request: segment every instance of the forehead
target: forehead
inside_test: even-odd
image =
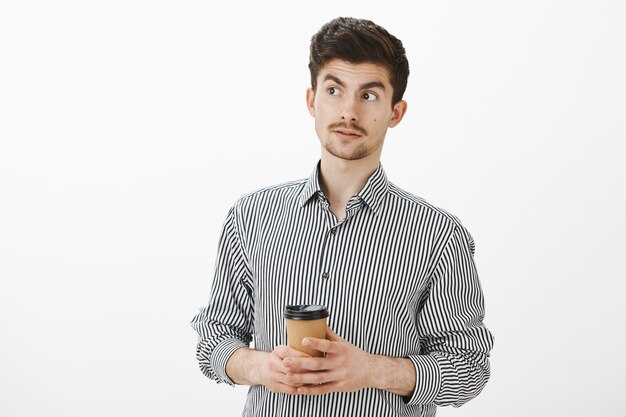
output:
[[[387,68],[382,65],[367,62],[363,63],[353,63],[336,59],[328,62],[321,70],[318,75],[318,84],[323,83],[329,75],[337,78],[347,85],[361,85],[376,82],[382,83],[387,89],[391,89],[390,77]]]

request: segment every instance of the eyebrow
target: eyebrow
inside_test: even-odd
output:
[[[379,88],[383,90],[384,91],[385,90],[385,86],[382,82],[378,81],[373,81],[361,85],[359,89],[364,89]],[[336,77],[330,74],[327,74],[324,78],[323,82],[325,82],[329,80],[333,81],[342,87],[345,87],[345,83],[343,81]]]

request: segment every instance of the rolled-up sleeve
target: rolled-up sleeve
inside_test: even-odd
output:
[[[209,378],[220,383],[234,384],[226,373],[226,364],[233,353],[239,348],[249,346],[252,339],[253,315],[251,301],[252,288],[250,279],[251,275],[244,249],[241,242],[235,206],[229,212],[222,229],[219,241],[217,257],[209,302],[191,321],[191,327],[198,332],[197,357],[201,371]]]
[[[460,406],[479,394],[490,377],[489,353],[493,347],[494,340],[493,336],[483,323],[484,315],[484,298],[473,258],[474,252],[473,240],[467,231],[461,226],[457,226],[447,242],[437,262],[431,277],[430,287],[418,320],[421,337],[419,355],[409,356],[415,366],[417,378],[414,392],[407,404],[428,404]]]

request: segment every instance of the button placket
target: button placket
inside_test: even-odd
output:
[[[324,238],[323,249],[322,253],[323,253],[320,266],[320,278],[324,281],[328,281],[330,277],[330,271],[333,265],[333,255],[336,246],[334,242],[337,231],[339,227],[339,224],[331,224],[330,229],[328,229]]]
[[[331,257],[329,255],[329,251],[332,252],[333,245],[331,241],[334,234],[334,227],[331,227],[330,231],[326,234],[325,241],[324,259],[322,261],[323,266],[321,270],[321,274],[320,276],[322,280],[327,281],[330,275],[328,269],[330,265],[330,261]]]

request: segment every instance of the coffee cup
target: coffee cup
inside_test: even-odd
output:
[[[302,340],[307,337],[313,337],[322,339],[326,338],[327,319],[329,315],[327,307],[320,305],[314,305],[307,304],[303,305],[286,305],[283,313],[287,331],[287,342],[288,346],[310,355],[319,357],[324,356],[323,352],[302,346]]]

